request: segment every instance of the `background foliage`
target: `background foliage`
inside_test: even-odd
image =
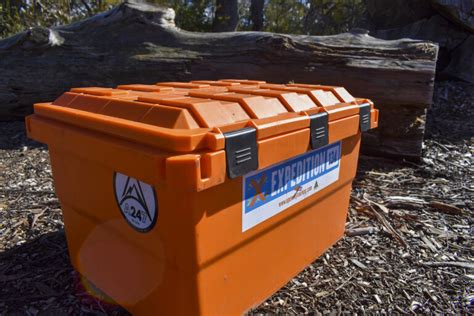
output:
[[[366,23],[366,6],[364,0],[264,0],[262,31],[299,34],[323,35],[344,32],[356,27],[364,27]],[[70,23],[109,9],[124,0],[0,0],[0,38],[6,37],[35,26],[47,27],[57,25]],[[184,30],[206,32],[212,31],[212,25],[217,0],[149,0],[149,2],[172,7],[176,12],[176,24]],[[253,0],[238,0],[239,23],[236,30],[245,31],[254,29],[250,9]]]

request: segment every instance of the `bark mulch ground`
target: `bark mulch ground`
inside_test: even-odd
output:
[[[472,157],[474,153],[474,86],[447,81],[437,83],[433,107],[428,114],[427,135],[422,161],[416,163],[361,156],[357,178],[354,184],[345,237],[280,290],[250,313],[329,313],[333,312],[438,313],[470,314],[474,313],[473,182]],[[0,315],[47,315],[51,314],[112,315],[128,315],[124,310],[88,294],[78,276],[69,263],[60,208],[54,192],[47,148],[25,138],[22,122],[0,124]]]

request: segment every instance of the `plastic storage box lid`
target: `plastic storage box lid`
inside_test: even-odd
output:
[[[35,117],[58,121],[72,126],[103,133],[156,148],[172,155],[224,151],[226,156],[226,172],[228,177],[234,178],[256,169],[265,167],[266,163],[259,163],[259,142],[278,136],[309,128],[308,149],[315,149],[334,141],[377,126],[378,114],[370,100],[352,97],[343,87],[302,84],[269,84],[263,81],[226,79],[217,81],[163,82],[152,85],[140,84],[120,85],[116,88],[102,88],[98,87],[74,88],[62,95],[52,103],[41,103],[34,106]],[[344,125],[330,124],[349,117],[358,117],[358,130],[347,130]]]

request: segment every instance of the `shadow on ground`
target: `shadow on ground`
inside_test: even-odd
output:
[[[12,122],[0,122],[1,126],[2,125],[0,137],[0,150],[20,149],[24,147],[34,148],[41,147],[46,147],[46,146],[31,139],[26,136],[26,131],[25,126],[23,121],[14,121]]]
[[[104,302],[96,298],[86,291],[80,277],[70,264],[64,232],[58,231],[46,234],[0,253],[0,310],[7,315],[35,315],[40,311],[39,315],[71,315],[80,313],[84,315],[90,313],[96,315],[101,312],[108,315],[129,315],[122,308]]]

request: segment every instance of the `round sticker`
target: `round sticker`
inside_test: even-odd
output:
[[[117,203],[122,214],[128,224],[138,231],[142,232],[146,232],[152,229],[156,222],[157,214],[157,202],[155,192],[153,186],[129,176],[116,172],[114,175],[114,190]]]

